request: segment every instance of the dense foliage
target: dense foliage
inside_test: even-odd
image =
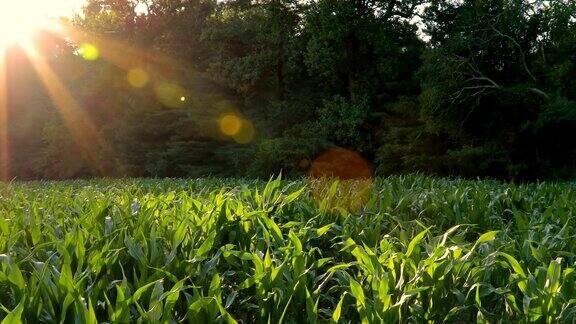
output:
[[[5,178],[66,178],[100,176],[227,176],[242,175],[266,177],[282,170],[286,176],[303,174],[318,155],[330,147],[343,147],[361,153],[381,175],[414,171],[465,176],[486,176],[510,179],[569,178],[575,174],[576,147],[572,132],[576,129],[576,2],[568,0],[539,1],[527,0],[325,0],[307,1],[285,0],[89,0],[82,13],[69,22],[75,31],[63,39],[57,35],[40,35],[35,46],[76,105],[61,109],[72,100],[56,100],[38,76],[33,58],[27,58],[23,50],[12,48],[7,56],[10,151],[1,153],[8,155]],[[222,118],[227,115],[243,125],[222,132]]]
[[[576,227],[576,186],[565,183],[538,183],[518,186],[492,181],[443,180],[421,176],[378,178],[373,183],[316,181],[261,181],[203,179],[193,180],[145,180],[12,183],[1,187],[0,253],[0,316],[4,323],[76,322],[81,323],[114,322],[229,322],[366,322],[455,322],[568,323],[576,321],[576,244],[573,238]]]

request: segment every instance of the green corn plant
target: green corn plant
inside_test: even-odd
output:
[[[111,322],[163,323],[292,323],[465,322],[570,323],[576,320],[576,259],[576,185],[569,183],[508,184],[503,182],[432,178],[417,174],[370,179],[368,186],[333,179],[285,180],[279,177],[267,181],[239,179],[109,179],[56,182],[13,182],[0,188],[0,323],[88,323]]]

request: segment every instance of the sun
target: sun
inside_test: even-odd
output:
[[[47,2],[53,2],[45,0],[41,1],[29,0],[0,0],[0,47],[4,48],[8,46],[20,44],[30,40],[37,31],[54,28],[56,24],[51,18],[46,10]]]

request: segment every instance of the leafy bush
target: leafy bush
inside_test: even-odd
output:
[[[352,103],[341,96],[335,96],[333,99],[324,101],[324,105],[318,110],[319,117],[318,126],[325,136],[333,142],[341,146],[358,148],[365,144],[365,135],[362,131],[362,126],[365,122],[367,118],[369,107],[367,99],[363,98]]]
[[[274,174],[282,173],[291,176],[299,176],[305,173],[316,156],[327,148],[329,144],[326,140],[316,137],[299,137],[285,136],[280,138],[268,139],[257,144],[253,150],[254,153],[252,163],[249,168],[249,175],[260,177],[269,177]]]

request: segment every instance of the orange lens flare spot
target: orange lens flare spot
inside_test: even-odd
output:
[[[322,178],[320,179],[313,179],[310,184],[310,188],[313,199],[318,208],[325,211],[337,213],[343,210],[347,212],[355,212],[363,208],[370,199],[373,192],[373,183],[372,179],[354,179],[342,180],[331,178]]]
[[[140,68],[136,68],[129,71],[128,70],[127,78],[128,82],[132,87],[139,88],[145,87],[148,84],[149,80],[149,74],[144,70]]]
[[[230,137],[239,144],[245,144],[249,143],[254,139],[255,135],[255,128],[252,122],[234,113],[225,113],[219,120],[219,128],[222,134]]]
[[[242,122],[241,118],[234,114],[227,114],[223,116],[222,116],[219,121],[219,127],[221,132],[225,135],[230,136],[234,136],[239,134],[242,128]]]
[[[353,151],[340,148],[335,148],[327,151],[314,160],[310,168],[311,184],[311,190],[312,196],[318,207],[330,212],[337,212],[343,210],[350,212],[354,212],[360,210],[369,200],[373,190],[372,171],[371,165],[358,153]]]
[[[78,55],[79,55],[83,58],[88,61],[94,61],[98,60],[100,56],[100,52],[98,48],[94,45],[89,43],[85,43],[81,44],[77,51]]]
[[[310,171],[311,177],[316,178],[326,177],[344,179],[368,179],[372,177],[372,166],[358,153],[350,150],[339,148],[331,149],[321,155],[313,161]]]

